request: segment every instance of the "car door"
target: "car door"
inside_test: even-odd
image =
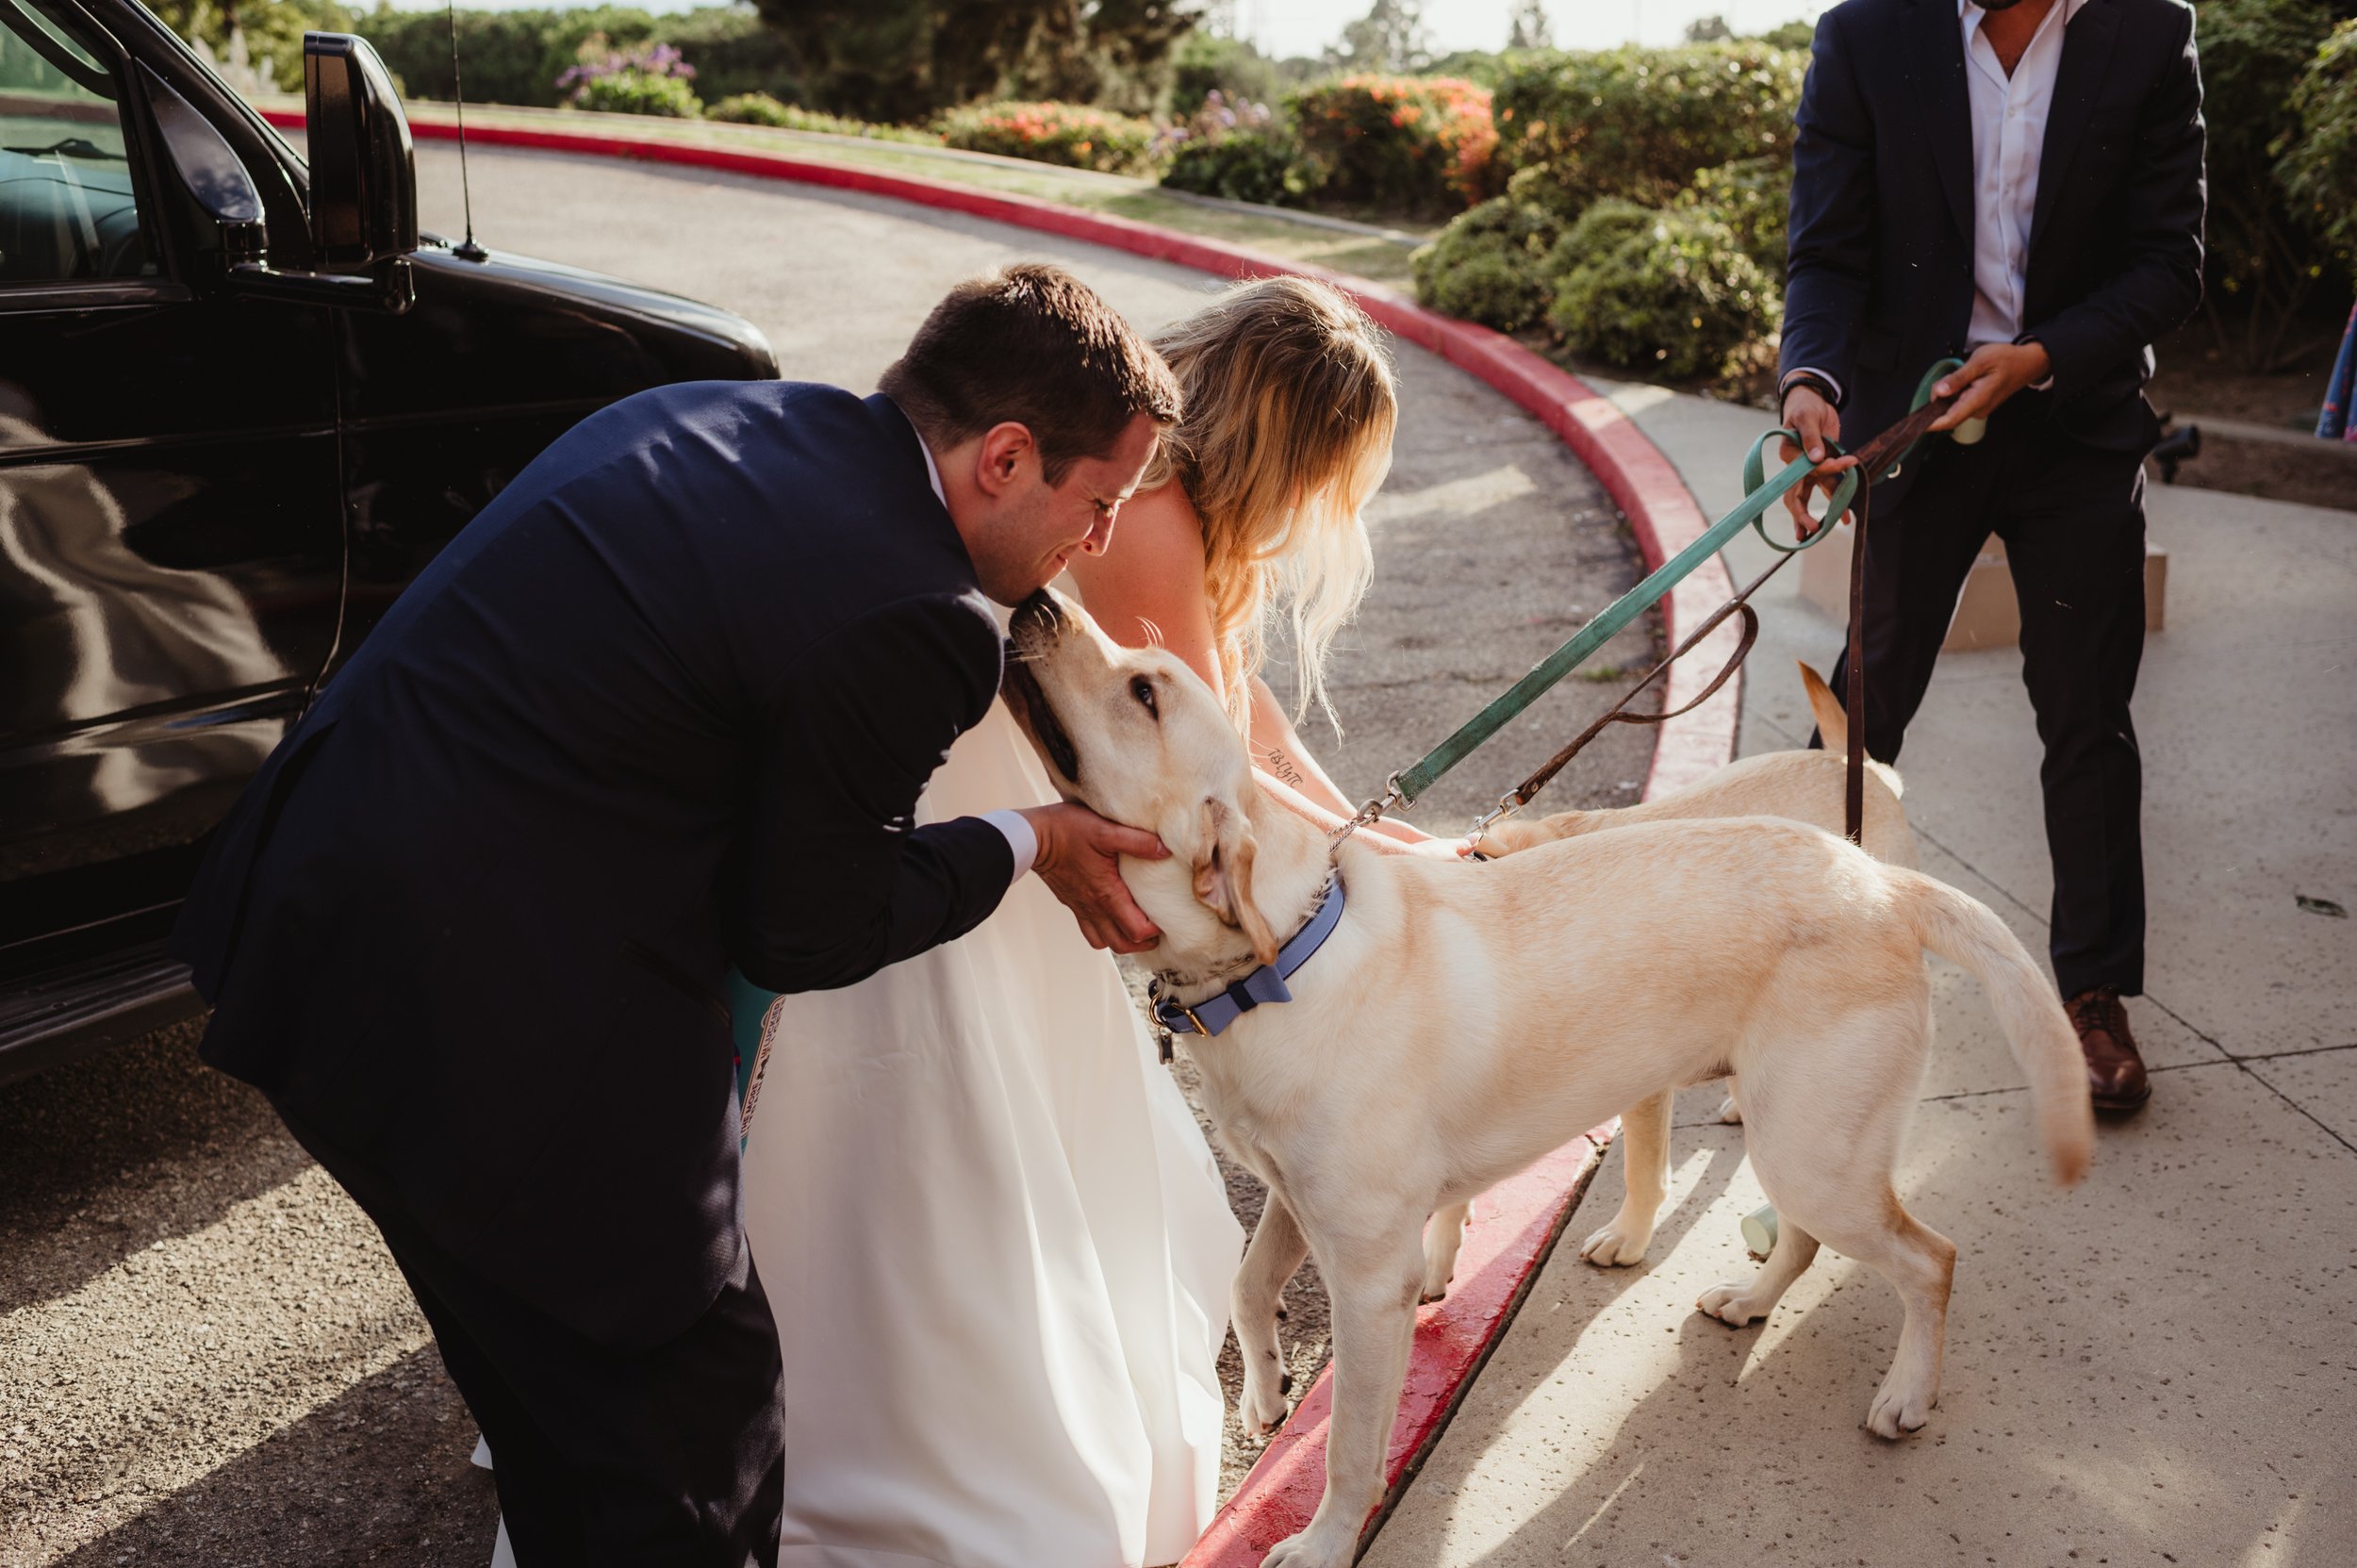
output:
[[[205,835],[299,713],[338,640],[345,552],[337,456],[333,311],[323,304],[238,295],[219,287],[205,246],[221,242],[163,147],[157,112],[223,115],[193,61],[133,58],[140,32],[66,0],[0,0],[0,977],[68,956],[58,944],[120,948],[126,922],[164,929]],[[241,148],[239,155],[266,193],[271,246],[305,251],[299,199],[283,171]]]

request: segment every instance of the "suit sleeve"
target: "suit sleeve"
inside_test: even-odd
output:
[[[1829,10],[1818,26],[1795,123],[1785,312],[1780,347],[1780,378],[1805,367],[1827,375],[1844,389],[1853,385],[1853,356],[1873,269],[1875,201],[1874,128],[1840,32],[1840,12]]]
[[[793,992],[843,986],[971,930],[997,907],[1016,871],[1008,836],[986,819],[966,817],[921,827],[912,825],[917,799],[958,734],[981,720],[995,694],[1000,656],[997,626],[977,601],[943,596],[910,599],[871,613],[835,633],[800,657],[774,701],[759,769],[754,820],[730,939],[731,956],[750,982],[771,991]]]
[[[2202,292],[2205,132],[2191,10],[2184,10],[2174,59],[2142,108],[2123,213],[2127,238],[2123,269],[2090,294],[2044,322],[2030,323],[2022,336],[2044,344],[2052,362],[2055,403],[2066,404],[2151,343],[2186,321],[2200,305]]]

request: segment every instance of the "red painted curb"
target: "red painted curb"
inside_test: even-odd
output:
[[[1384,1503],[1364,1529],[1372,1537],[1432,1447],[1544,1265],[1561,1230],[1598,1166],[1609,1131],[1600,1129],[1563,1147],[1479,1197],[1446,1299],[1419,1309],[1409,1369],[1386,1459],[1387,1489]],[[1318,1378],[1230,1500],[1185,1559],[1180,1568],[1255,1568],[1273,1545],[1307,1527],[1324,1492],[1327,1430],[1333,1411],[1331,1368]]]
[[[581,132],[479,125],[467,134],[470,141],[686,165],[887,196],[1113,248],[1228,277],[1289,274],[1317,277],[1346,290],[1386,328],[1475,376],[1544,421],[1600,481],[1630,521],[1649,570],[1700,536],[1708,522],[1669,459],[1612,404],[1570,373],[1495,331],[1430,312],[1396,291],[1360,278],[1136,222],[923,178],[878,173],[775,155]],[[1387,1496],[1375,1520],[1386,1517],[1514,1315],[1600,1161],[1611,1129],[1583,1135],[1481,1197],[1447,1299],[1420,1310],[1406,1387],[1387,1461]],[[1181,1568],[1256,1568],[1272,1545],[1306,1527],[1323,1491],[1325,1441],[1333,1388],[1330,1369],[1321,1375]],[[1734,756],[1740,679],[1702,708],[1660,725],[1643,796],[1650,799],[1695,782]],[[1664,633],[1671,645],[1733,594],[1732,579],[1715,556],[1678,586],[1664,604]],[[1731,653],[1738,633],[1730,621],[1670,671],[1665,708],[1689,701]],[[412,120],[419,139],[455,140],[454,124]],[[303,114],[264,109],[272,124],[299,129]]]

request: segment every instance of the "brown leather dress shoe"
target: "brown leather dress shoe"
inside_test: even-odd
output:
[[[2086,1061],[2094,1108],[2101,1113],[2126,1114],[2143,1107],[2151,1093],[2149,1077],[2129,1026],[2123,1002],[2115,987],[2097,987],[2069,999],[2065,1004]]]

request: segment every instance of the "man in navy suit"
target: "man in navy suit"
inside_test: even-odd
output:
[[[937,307],[870,399],[806,383],[699,383],[650,390],[587,418],[535,461],[438,556],[326,688],[221,828],[174,938],[214,1010],[204,1058],[266,1091],[297,1136],[378,1223],[492,1449],[507,1529],[521,1564],[770,1564],[777,1555],[782,1477],[778,1336],[739,1227],[738,1117],[724,978],[732,966],[776,992],[845,985],[973,928],[1027,867],[1046,877],[1098,945],[1136,951],[1157,934],[1118,879],[1117,855],[1160,856],[1158,841],[1066,804],[912,827],[926,778],[997,694],[1002,640],[985,598],[1013,603],[1052,580],[1074,552],[1098,553],[1181,398],[1168,369],[1115,313],[1066,273],[1028,266],[960,287]]]
[[[2149,1083],[2120,999],[2143,990],[2145,916],[2139,824],[2140,760],[2129,709],[2145,628],[2143,461],[2159,431],[2142,389],[2153,371],[2151,342],[2190,318],[2201,296],[2204,135],[2191,9],[2179,0],[1847,0],[1820,20],[1796,126],[1782,360],[1783,419],[1816,458],[1846,429],[1860,442],[1904,416],[1925,368],[1950,355],[1966,359],[1934,389],[1961,396],[1935,431],[1986,418],[1986,437],[1972,445],[1931,441],[1870,493],[1865,586],[1866,750],[1889,763],[1923,695],[1965,576],[1991,531],[2005,541],[2020,606],[2023,675],[2045,751],[2041,781],[2054,881],[2050,955],[2085,1053],[2098,1108],[2131,1112],[2149,1097]],[[1798,490],[1787,501],[1807,533]]]

